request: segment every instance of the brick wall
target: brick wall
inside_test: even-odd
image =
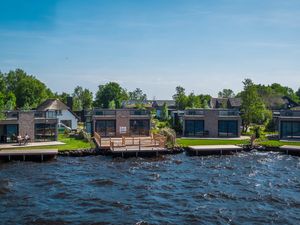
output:
[[[242,135],[241,134],[241,120],[240,116],[219,116],[219,110],[205,110],[204,113],[204,115],[197,115],[190,116],[192,115],[186,115],[184,116],[183,129],[183,135],[185,131],[185,120],[203,120],[204,122],[204,131],[208,131],[209,133],[209,137],[215,138],[219,137],[218,134],[218,126],[219,120],[234,120],[238,121],[238,136]]]
[[[129,136],[130,134],[130,112],[128,111],[123,110],[120,110],[116,111],[116,136]],[[121,128],[126,129],[126,132],[121,133],[120,131]]]
[[[19,133],[23,138],[26,134],[27,133],[31,139],[32,140],[34,140],[34,126],[35,122],[34,117],[34,113],[32,112],[20,112],[19,115]]]

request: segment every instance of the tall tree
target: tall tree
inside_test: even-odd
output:
[[[13,92],[9,92],[5,97],[5,110],[14,110],[16,107],[16,97],[14,93]]]
[[[134,91],[130,92],[128,92],[128,96],[129,100],[134,100],[140,102],[146,101],[147,99],[147,95],[144,93],[143,92],[140,88],[136,88]]]
[[[109,107],[109,103],[114,100],[116,108],[120,108],[123,100],[127,100],[128,98],[128,96],[126,90],[121,87],[118,83],[114,82],[110,82],[104,85],[99,85],[94,104],[96,107],[107,108]]]
[[[55,98],[59,99],[59,100],[65,104],[67,104],[67,98],[71,96],[71,95],[65,92],[60,93],[62,94],[55,93]]]
[[[46,85],[31,75],[27,75],[23,70],[18,69],[14,71],[10,71],[6,74],[0,76],[0,89],[4,90],[5,94],[12,93],[15,95],[16,101],[16,108],[24,108],[24,106],[30,108],[34,108],[43,101],[48,98],[53,96],[52,92],[46,86]],[[4,80],[6,86],[1,85],[1,80]]]
[[[161,120],[164,121],[168,121],[169,117],[168,107],[166,103],[164,103],[162,108],[161,115]]]
[[[256,124],[261,125],[265,123],[270,119],[271,115],[270,111],[266,109],[265,105],[262,99],[259,95],[257,91],[257,89],[255,85],[252,81],[251,79],[246,79],[243,83],[244,87],[244,89],[241,94],[242,102],[241,108],[243,124],[243,131],[246,132],[252,123]]]
[[[296,94],[300,100],[300,88],[299,88],[296,93]]]
[[[77,111],[84,110],[82,109],[87,110],[92,108],[93,100],[93,96],[92,92],[87,89],[83,89],[81,86],[76,86],[72,95],[73,97],[73,110]]]
[[[218,97],[221,98],[231,98],[235,97],[235,96],[234,92],[230,89],[224,89],[218,93]]]
[[[196,96],[193,92],[191,93],[187,96],[187,100],[186,107],[191,108],[201,108],[202,106],[200,96]]]
[[[176,104],[176,108],[179,110],[184,110],[186,108],[187,104],[187,97],[185,93],[185,89],[183,87],[179,86],[176,87],[176,92],[173,96],[174,101],[175,99]]]

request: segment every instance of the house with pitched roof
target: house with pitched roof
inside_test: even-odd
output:
[[[79,118],[78,117],[68,106],[59,100],[57,99],[47,99],[47,100],[40,104],[37,108],[38,111],[43,111],[47,113],[45,114],[51,114],[51,116],[55,116],[58,120],[59,125],[66,127],[73,129],[71,130],[77,129],[78,125]]]

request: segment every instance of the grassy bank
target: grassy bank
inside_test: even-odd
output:
[[[300,142],[291,142],[275,140],[266,140],[262,141],[257,141],[256,144],[257,144],[264,147],[270,147],[274,148],[279,147],[286,145],[295,146],[300,146]]]
[[[234,140],[216,139],[192,139],[184,138],[180,138],[176,140],[177,144],[183,147],[201,145],[235,145],[248,144],[249,142],[249,140]]]
[[[60,151],[72,150],[87,149],[93,148],[96,147],[90,144],[90,143],[83,140],[79,140],[74,138],[68,137],[62,134],[59,134],[58,139],[58,141],[65,143],[64,145],[59,145],[41,146],[27,147],[21,148],[17,148],[21,150],[24,149],[32,150],[33,149],[57,149]]]

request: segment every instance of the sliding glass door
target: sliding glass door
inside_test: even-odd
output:
[[[97,120],[96,122],[95,131],[101,135],[99,136],[106,137],[115,137],[116,135],[116,121],[114,120]]]
[[[238,135],[238,121],[236,120],[219,120],[218,123],[218,136],[221,137],[237,137]]]
[[[185,123],[185,136],[188,137],[200,137],[204,136],[204,121],[202,120],[186,120]]]
[[[300,139],[300,121],[282,121],[281,124],[281,138],[286,139]]]
[[[131,135],[144,136],[148,136],[149,134],[150,126],[150,122],[149,120],[139,119],[133,119],[135,120],[130,120],[130,133]]]

